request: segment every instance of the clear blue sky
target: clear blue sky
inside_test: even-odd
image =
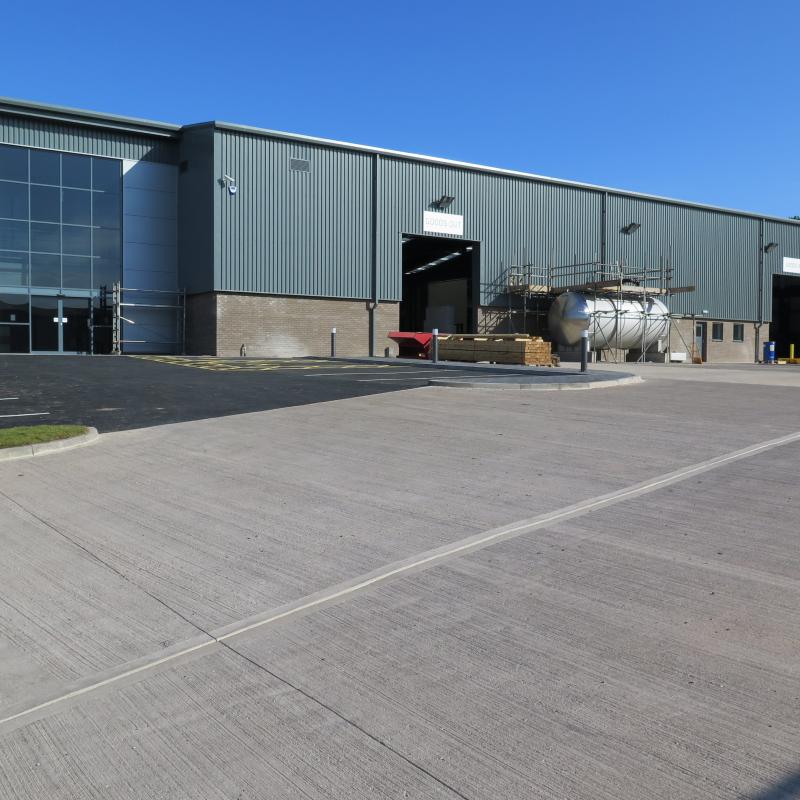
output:
[[[481,163],[783,216],[800,214],[800,4],[795,0],[750,2],[711,0],[512,2],[340,2],[169,2],[145,0],[129,3],[42,1],[36,4],[6,3],[3,12],[3,68],[0,95],[180,123],[218,119]]]

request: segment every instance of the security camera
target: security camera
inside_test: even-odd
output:
[[[236,179],[224,173],[222,182],[227,185],[228,190],[231,195],[235,195],[238,189]]]

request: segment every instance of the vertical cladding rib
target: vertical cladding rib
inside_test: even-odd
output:
[[[383,160],[381,265],[383,297],[399,300],[401,289],[401,233],[423,234],[423,211],[444,193],[456,197],[447,212],[464,215],[464,239],[481,242],[482,303],[491,302],[494,298],[489,286],[497,281],[507,267],[524,262],[546,265],[552,256],[557,264],[592,259],[598,250],[600,234],[600,193],[595,191],[482,172],[474,170],[429,164],[384,156]]]
[[[609,261],[624,260],[631,265],[658,267],[661,259],[670,260],[673,268],[673,286],[695,285],[695,292],[676,295],[671,299],[670,308],[673,313],[700,313],[705,309],[715,319],[756,319],[757,313],[758,221],[749,217],[611,194],[608,203],[608,257]],[[621,229],[634,221],[642,226],[633,234],[624,234]]]
[[[125,159],[152,161],[177,164],[177,143],[173,140],[109,130],[102,130],[38,119],[28,119],[0,113],[0,142],[27,146]]]
[[[368,298],[370,285],[369,234],[370,193],[370,156],[362,153],[312,146],[302,143],[227,131],[222,134],[222,172],[236,179],[238,193],[222,197],[221,209],[222,263],[219,290],[337,297]],[[291,158],[309,161],[309,171],[290,168]]]
[[[671,310],[680,314],[707,310],[713,319],[758,319],[758,219],[750,216],[536,179],[481,171],[475,168],[419,161],[398,155],[382,154],[378,203],[379,231],[377,276],[380,300],[400,301],[402,290],[402,234],[423,234],[423,212],[444,193],[456,198],[447,212],[464,216],[464,240],[481,242],[482,304],[497,300],[496,287],[504,271],[514,264],[558,265],[599,259],[601,251],[603,194],[606,198],[606,261],[624,260],[632,266],[656,268],[669,259],[673,267],[673,285],[695,284],[697,291],[672,297]],[[217,290],[369,299],[371,284],[371,253],[372,153],[325,144],[221,129],[221,171],[236,178],[239,192],[233,197],[220,188],[221,266]],[[767,221],[767,237],[782,246],[765,257],[764,316],[769,319],[771,274],[781,271],[783,255],[800,256],[800,226]],[[628,236],[621,229],[633,221],[642,226]],[[292,159],[308,161],[308,172],[290,163]]]
[[[784,265],[784,258],[800,259],[800,225],[788,225],[766,220],[764,224],[764,244],[776,243],[778,247],[764,253],[764,284],[762,309],[764,320],[771,321],[772,313],[772,295],[773,275],[783,273]]]

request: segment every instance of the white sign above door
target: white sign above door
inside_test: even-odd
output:
[[[463,216],[454,214],[431,211],[424,211],[423,224],[423,230],[427,233],[440,233],[460,236],[464,236],[464,220]]]
[[[784,257],[783,260],[783,272],[786,273],[800,274],[800,258]]]

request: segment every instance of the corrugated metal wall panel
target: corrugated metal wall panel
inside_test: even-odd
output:
[[[177,164],[177,144],[174,140],[69,124],[63,124],[41,119],[28,119],[0,113],[0,142],[4,143],[125,159],[152,161]]]
[[[672,260],[674,286],[695,284],[696,292],[672,296],[669,307],[673,313],[700,313],[705,309],[713,319],[751,320],[757,318],[758,264],[758,219],[610,194],[607,207],[608,235],[607,261],[613,262],[621,259],[633,266],[659,266],[664,261]],[[639,223],[642,227],[628,236],[620,230],[631,223]]]
[[[384,299],[400,300],[402,277],[402,255],[401,234],[423,234],[423,214],[442,194],[456,197],[447,212],[464,215],[464,239],[481,242],[482,303],[492,303],[497,297],[495,285],[509,266],[531,263],[538,265],[571,263],[596,258],[600,249],[601,193],[594,191],[463,169],[384,157],[381,161],[381,232],[379,296]]]
[[[371,257],[373,171],[377,168],[379,193],[377,294],[380,300],[399,301],[402,289],[402,234],[423,234],[423,212],[444,194],[456,197],[447,212],[464,216],[464,239],[481,243],[481,304],[496,302],[504,270],[517,264],[562,265],[601,258],[603,195],[606,199],[606,261],[625,260],[630,266],[657,266],[672,260],[674,285],[695,284],[697,291],[672,297],[671,311],[689,314],[707,310],[711,319],[758,320],[758,219],[739,214],[477,170],[243,132],[216,131],[216,179],[226,173],[238,179],[238,194],[232,198],[221,184],[216,186],[215,286],[216,290],[315,296],[369,298],[372,290]],[[782,256],[800,253],[800,225],[767,221],[768,235],[782,247],[765,257],[765,269],[780,272]],[[770,314],[771,271],[765,276],[764,319]],[[309,173],[290,170],[291,158],[308,159]],[[620,231],[632,221],[642,226],[630,236]]]
[[[219,261],[217,290],[349,298],[369,298],[371,290],[371,197],[373,157],[367,154],[220,130],[219,177],[226,173],[237,180],[237,193],[231,196],[223,185],[218,186]],[[290,169],[290,159],[308,159],[308,172]]]
[[[800,224],[787,223],[783,224],[768,220],[764,224],[764,245],[771,243],[777,243],[778,247],[764,254],[764,289],[762,298],[763,304],[763,319],[771,322],[772,314],[772,294],[773,274],[792,274],[790,273],[783,273],[784,257],[800,259]],[[800,282],[800,275],[796,278]]]

